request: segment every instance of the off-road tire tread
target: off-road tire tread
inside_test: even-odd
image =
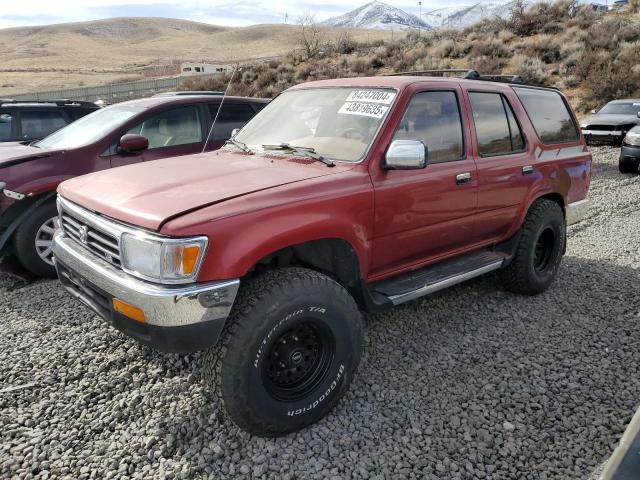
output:
[[[36,252],[34,244],[34,238],[29,238],[31,235],[36,233],[40,225],[35,225],[34,218],[38,217],[46,209],[56,209],[55,201],[48,201],[40,206],[18,227],[13,236],[13,246],[15,254],[21,265],[35,275],[40,277],[51,278],[56,278],[56,272],[54,267],[44,264]]]
[[[539,290],[532,288],[528,276],[528,250],[533,237],[536,233],[538,222],[549,216],[558,214],[564,217],[561,207],[555,201],[544,199],[539,199],[533,203],[528,212],[521,230],[521,234],[514,257],[511,262],[502,272],[502,277],[503,283],[506,289],[512,292],[527,295],[535,295],[541,292]],[[562,244],[560,252],[564,251],[564,244]],[[563,235],[563,242],[566,242],[566,235]]]
[[[226,322],[218,342],[205,353],[203,367],[203,378],[207,394],[222,407],[222,413],[242,429],[253,434],[276,436],[283,434],[282,425],[259,421],[247,402],[247,398],[236,398],[233,404],[226,403],[223,394],[223,386],[222,368],[230,341],[242,330],[256,329],[248,316],[258,303],[265,299],[287,294],[286,286],[295,281],[304,288],[315,292],[320,286],[331,287],[336,298],[340,296],[349,304],[352,310],[350,321],[359,322],[358,331],[362,331],[362,322],[361,315],[354,300],[342,286],[328,276],[313,270],[297,267],[289,267],[270,270],[251,279],[240,289],[230,316]],[[349,372],[345,372],[345,380],[334,398],[338,399],[342,396],[342,390],[349,386]],[[354,371],[360,359],[361,345],[354,345],[355,360]],[[331,409],[334,403],[329,401],[324,409]],[[250,419],[244,423],[241,419]]]

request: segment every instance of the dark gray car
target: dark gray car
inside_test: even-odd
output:
[[[609,143],[620,145],[628,130],[640,124],[640,99],[625,99],[612,101],[608,103],[601,109],[585,119],[581,123],[581,130],[588,143]]]

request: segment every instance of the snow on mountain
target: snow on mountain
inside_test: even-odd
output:
[[[426,30],[431,28],[426,22],[422,20],[416,15],[410,14],[400,9],[376,0],[354,10],[340,16],[330,18],[321,23],[322,26],[374,29],[418,29],[419,27]]]
[[[485,3],[476,3],[471,5],[439,8],[425,13],[423,16],[424,21],[433,28],[448,28],[463,29],[485,18],[491,18],[496,17],[507,18],[510,13],[510,2],[497,3],[491,2]]]

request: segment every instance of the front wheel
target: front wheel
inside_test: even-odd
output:
[[[207,388],[220,400],[234,423],[250,433],[268,437],[281,435],[298,430],[319,420],[331,410],[346,392],[359,362],[362,346],[362,333],[361,316],[353,299],[344,288],[330,278],[315,271],[299,268],[285,268],[267,272],[247,282],[242,289],[218,345],[210,349],[205,355],[204,378]]]
[[[536,201],[530,208],[521,230],[519,242],[513,259],[503,273],[504,282],[507,289],[514,292],[529,295],[534,295],[542,292],[548,288],[556,277],[563,254],[566,240],[566,225],[564,215],[560,205],[550,200],[542,199]]]
[[[49,202],[40,207],[25,220],[18,228],[13,238],[15,253],[21,265],[35,275],[41,277],[56,278],[56,271],[53,262],[53,254],[52,250],[54,233],[58,225],[58,213],[54,202]]]

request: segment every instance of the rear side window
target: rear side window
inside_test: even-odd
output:
[[[418,93],[412,98],[395,133],[393,140],[420,140],[427,146],[430,163],[438,163],[459,160],[464,156],[464,146],[461,119],[456,94],[450,91],[432,91]]]
[[[75,121],[76,120],[96,110],[94,109],[85,108],[81,107],[77,107],[79,108],[71,108],[67,110],[68,115]]]
[[[521,151],[525,145],[522,133],[511,108],[504,96],[498,93],[488,92],[470,92],[469,97],[471,102],[474,122],[478,144],[478,151],[481,156],[496,156]]]
[[[149,144],[149,149],[170,147],[174,146],[198,143],[203,141],[202,130],[199,113],[197,106],[185,106],[161,112],[148,118],[126,133],[140,134],[148,138]]]
[[[250,104],[237,104],[223,103],[220,113],[218,115],[213,132],[213,137],[218,140],[226,140],[231,137],[233,129],[242,127],[256,114]],[[209,106],[212,120],[215,118],[220,104],[213,104]]]
[[[0,112],[0,142],[10,141],[13,140],[12,135],[12,128],[13,118],[11,114],[6,112]]]
[[[22,111],[20,114],[20,121],[22,133],[22,139],[27,140],[42,139],[65,126],[67,122],[60,111]]]
[[[578,130],[565,102],[562,97],[558,92],[529,88],[513,87],[516,93],[520,99],[538,135],[542,142],[547,144],[562,143],[576,141],[579,137]]]

